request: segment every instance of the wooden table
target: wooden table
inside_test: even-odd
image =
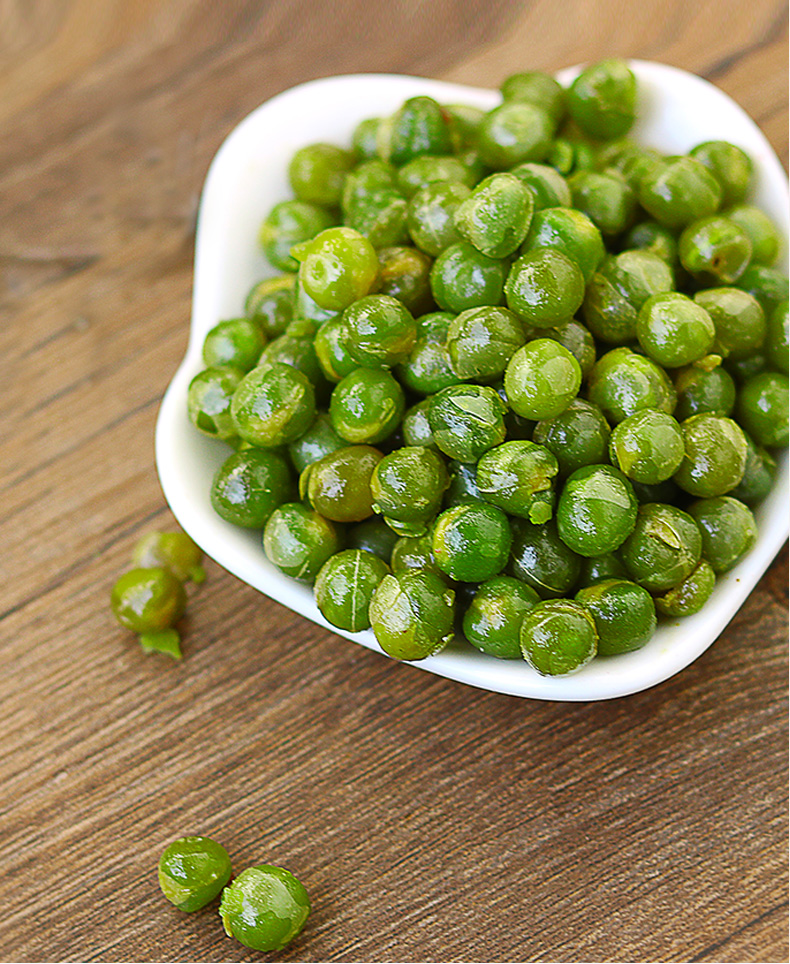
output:
[[[211,156],[238,120],[267,97],[302,80],[334,73],[389,70],[490,85],[525,66],[550,69],[611,54],[662,60],[700,73],[730,92],[755,118],[787,161],[787,12],[785,2],[647,0],[623,15],[614,0],[378,2],[142,0],[7,0],[2,10],[4,48],[0,76],[0,207],[3,577],[0,583],[0,957],[15,961],[227,961],[259,959],[224,936],[214,907],[190,917],[171,908],[158,893],[155,867],[164,844],[187,832],[217,835],[238,867],[268,860],[294,869],[313,896],[314,913],[302,937],[277,959],[300,961],[787,961],[786,555],[783,551],[717,644],[680,676],[649,692],[611,702],[563,706],[485,693],[390,662],[298,618],[210,563],[208,580],[188,615],[183,664],[145,655],[110,616],[107,594],[140,534],[173,525],[153,467],[153,431],[158,404],[187,343],[196,202]]]

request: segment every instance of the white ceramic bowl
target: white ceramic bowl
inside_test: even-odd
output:
[[[329,625],[316,608],[311,590],[286,577],[266,560],[259,532],[244,531],[221,520],[211,509],[209,494],[213,474],[229,452],[227,447],[196,432],[186,414],[187,386],[202,366],[201,349],[204,336],[220,319],[242,315],[245,296],[255,282],[274,273],[263,259],[256,238],[260,222],[274,204],[290,196],[285,172],[291,155],[302,145],[320,140],[348,144],[355,125],[363,118],[392,113],[409,97],[425,93],[444,103],[467,103],[488,110],[501,101],[498,92],[413,77],[392,75],[349,75],[313,81],[281,93],[252,112],[230,134],[214,158],[204,187],[198,221],[192,320],[188,350],[165,395],[156,429],[156,462],[166,498],[180,524],[213,559],[247,583],[305,617],[371,649],[381,652],[371,631],[351,635]],[[788,470],[785,456],[773,491],[757,511],[758,543],[736,568],[720,579],[711,600],[699,614],[661,626],[647,646],[634,653],[594,660],[575,675],[544,679],[523,662],[498,660],[466,647],[454,647],[412,666],[493,691],[545,700],[584,701],[617,697],[643,690],[668,678],[696,659],[724,629],[781,547],[788,531]],[[788,233],[788,193],[785,173],[765,137],[743,110],[724,93],[698,77],[666,65],[636,61],[631,63],[639,84],[639,119],[633,137],[666,153],[680,153],[707,139],[726,139],[744,148],[756,164],[754,200]],[[570,68],[557,75],[567,85],[579,68]]]

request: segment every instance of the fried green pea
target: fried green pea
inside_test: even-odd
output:
[[[581,588],[586,588],[608,579],[616,579],[627,578],[627,573],[617,551],[600,556],[583,558],[578,583]]]
[[[756,264],[751,264],[738,279],[737,286],[754,296],[763,308],[767,316],[778,303],[788,299],[788,279],[786,274],[774,268]]]
[[[389,567],[382,559],[371,553],[356,549],[347,549],[335,554],[322,566],[317,575],[314,589],[316,603],[320,612],[328,622],[337,627],[352,632],[360,632],[370,627],[369,608],[376,589],[384,577],[390,572]]]
[[[679,467],[684,457],[684,444],[683,435],[676,419],[664,412],[648,409],[643,409],[626,418],[616,426],[611,435],[609,446],[609,452],[612,464],[618,467],[629,479],[649,485],[654,485],[672,477]]]
[[[585,465],[597,464],[606,461],[610,436],[609,425],[599,407],[582,398],[574,398],[563,412],[551,418],[540,420],[533,431],[533,441],[545,447],[554,454],[558,462],[561,476],[566,476]]]
[[[656,503],[646,503],[639,507],[635,528],[623,545],[620,555],[631,578],[652,593],[664,592],[676,586],[689,576],[699,563],[702,551],[702,541],[699,529],[691,516],[675,506]]]
[[[505,440],[506,431],[504,419],[507,407],[495,390],[486,386],[472,385],[457,385],[447,387],[433,396],[428,412],[428,416],[435,443],[443,453],[462,462],[476,462],[485,451]]]
[[[578,469],[568,477],[559,498],[556,516],[559,536],[568,547],[578,554],[587,557],[599,556],[617,549],[634,529],[638,503],[631,484],[621,471],[609,465],[590,465]]]
[[[432,533],[432,549],[437,566],[448,576],[462,582],[482,582],[498,574],[507,562],[512,540],[510,525],[504,512],[494,506],[481,502],[469,502],[445,510],[437,519]]]
[[[753,546],[757,538],[757,526],[751,510],[738,499],[728,496],[697,500],[688,508],[689,513],[695,520],[701,532],[704,557],[716,573],[722,573],[731,569]]]
[[[507,101],[486,114],[479,127],[477,142],[482,162],[495,171],[505,170],[524,162],[540,162],[546,158],[550,150],[554,124],[548,113],[534,104],[515,101]]]
[[[416,327],[414,319],[408,309],[398,299],[385,295],[377,294],[366,296],[354,302],[343,312],[343,323],[346,327],[349,353],[362,367],[374,369],[388,369],[405,360],[413,348],[416,338]]]
[[[493,258],[504,258],[514,253],[527,235],[534,211],[534,196],[514,174],[497,173],[481,181],[472,191],[471,195],[456,209],[454,220],[460,235],[482,253]]]
[[[378,273],[378,261],[375,249],[369,240],[353,229],[346,227],[328,228],[312,239],[292,247],[291,253],[299,262],[299,281],[304,290],[321,308],[333,311],[341,311],[353,302],[367,294],[372,288]]]
[[[447,343],[449,328],[454,316],[448,312],[434,312],[416,319],[416,340],[408,358],[397,367],[396,374],[404,386],[414,392],[424,395],[433,395],[442,389],[458,383],[461,379],[454,367]]]
[[[735,221],[723,216],[712,216],[692,222],[684,229],[679,240],[679,256],[682,266],[694,277],[708,284],[719,283],[730,284],[737,280],[749,265],[752,255],[752,245],[749,236]]]
[[[604,172],[585,170],[578,171],[569,178],[568,183],[571,191],[573,206],[584,214],[595,224],[602,234],[607,237],[620,234],[630,228],[636,216],[637,204],[635,192],[623,175],[611,169]]]
[[[300,474],[307,466],[333,451],[347,446],[347,442],[338,435],[332,427],[328,412],[319,412],[315,420],[308,430],[288,446],[288,452],[296,472]]]
[[[681,423],[685,452],[683,460],[673,478],[683,490],[696,497],[711,497],[725,494],[741,481],[745,469],[747,446],[743,431],[737,423],[730,419],[708,413],[704,413],[689,418]]]
[[[398,187],[406,198],[410,198],[419,190],[429,184],[440,182],[445,183],[459,183],[471,188],[474,183],[472,173],[466,165],[455,156],[446,156],[420,155],[405,165],[398,171],[397,178]]]
[[[739,422],[752,437],[757,444],[769,448],[782,448],[788,446],[788,376],[777,372],[762,372],[748,379],[743,385],[738,395],[736,410]]]
[[[710,597],[715,586],[716,579],[715,572],[705,559],[701,559],[695,569],[680,583],[663,594],[656,597],[655,602],[656,609],[662,614],[671,617],[680,617],[693,614],[701,610]]]
[[[282,271],[296,272],[299,266],[297,260],[290,253],[293,246],[309,240],[333,225],[333,218],[329,211],[319,205],[300,200],[289,200],[276,204],[261,225],[258,236],[259,243],[267,259],[272,266]]]
[[[275,509],[268,518],[263,535],[263,545],[266,556],[279,570],[301,582],[312,584],[321,568],[327,560],[341,549],[340,533],[332,522],[301,503],[286,503]]]
[[[654,221],[641,221],[633,227],[627,234],[624,240],[624,246],[626,250],[635,249],[644,250],[659,257],[675,270],[679,265],[678,242],[672,231]]]
[[[749,238],[752,248],[752,264],[770,267],[775,263],[781,247],[782,239],[774,222],[760,209],[752,205],[740,205],[726,210],[726,217],[737,225]]]
[[[391,126],[385,134],[385,143],[379,142],[379,154],[396,166],[401,167],[420,155],[448,155],[452,153],[451,131],[448,116],[439,104],[428,96],[418,96],[407,100],[392,118]]]
[[[766,325],[764,312],[758,301],[749,293],[733,287],[715,287],[697,293],[694,298],[695,302],[706,310],[714,322],[716,338],[712,350],[723,357],[735,360],[745,359],[755,354],[764,343],[766,331]]]
[[[159,859],[158,870],[159,885],[165,897],[180,910],[187,912],[197,911],[212,901],[229,881],[231,874],[231,861],[225,849],[213,839],[203,836],[190,836],[177,839],[167,846]]]
[[[540,675],[547,676],[566,675],[583,667],[596,655],[598,636],[593,617],[587,609],[575,602],[565,599],[559,599],[541,602],[525,614],[520,631],[520,643],[524,658]]]
[[[664,371],[651,360],[624,347],[620,347],[608,352],[597,361],[589,377],[588,397],[590,401],[597,405],[610,423],[616,424],[636,412],[646,408],[655,409],[672,414],[676,404],[675,388]]]
[[[341,437],[354,444],[368,443],[373,444],[382,441],[392,434],[401,422],[405,409],[405,397],[400,385],[389,372],[358,368],[336,385],[331,395],[329,413],[333,428]]]
[[[740,483],[729,491],[729,495],[751,506],[765,498],[772,488],[777,468],[776,460],[764,448],[757,446],[748,434],[744,433],[747,444],[746,464],[743,477]]]
[[[204,582],[206,575],[202,563],[203,556],[202,549],[184,532],[154,532],[142,537],[136,544],[132,554],[132,561],[135,567],[144,568],[163,567],[171,571],[176,578],[183,582],[190,580],[198,584]]]
[[[543,598],[552,598],[566,596],[573,590],[579,578],[582,558],[565,544],[559,536],[554,519],[537,526],[524,519],[514,519],[513,524],[513,538],[508,573],[531,586]]]
[[[521,250],[522,255],[539,248],[551,248],[563,253],[581,269],[586,284],[605,257],[605,250],[601,234],[595,224],[584,214],[569,207],[549,207],[537,212],[532,220],[530,228]]]
[[[567,106],[571,117],[584,133],[597,140],[610,140],[625,135],[635,121],[637,89],[635,76],[625,61],[609,58],[584,68],[575,79],[567,93]]]
[[[346,535],[346,547],[370,552],[376,555],[390,565],[393,550],[399,539],[398,535],[380,518],[373,517],[348,528]]]
[[[708,412],[729,417],[734,408],[736,396],[735,384],[730,374],[720,366],[708,369],[692,365],[680,370],[675,377],[675,387],[678,394],[678,402],[674,413],[677,420],[682,421],[691,416]]]
[[[395,246],[378,249],[379,263],[378,294],[390,296],[397,299],[413,314],[420,314],[429,310],[433,303],[430,288],[430,269],[433,262],[426,254],[414,247],[404,246]]]
[[[722,189],[718,181],[706,166],[693,156],[670,157],[655,165],[645,173],[640,182],[638,193],[640,205],[659,223],[672,229],[680,229],[694,221],[713,215],[719,208],[722,197]]]
[[[231,415],[231,402],[237,387],[245,375],[242,370],[225,366],[221,368],[209,368],[200,372],[191,380],[187,395],[187,406],[188,416],[193,425],[205,435],[223,440],[232,440],[238,433]]]
[[[723,208],[744,200],[749,188],[753,167],[751,160],[745,152],[734,144],[721,140],[711,140],[698,145],[690,151],[690,155],[707,167],[721,186]]]
[[[677,368],[694,362],[706,355],[712,347],[716,333],[715,325],[709,313],[698,303],[678,292],[667,292],[649,297],[637,315],[636,332],[640,345],[648,356],[664,368]]]
[[[259,326],[245,317],[221,321],[208,332],[204,341],[202,351],[203,360],[208,368],[228,366],[247,372],[256,365],[265,345],[265,339]]]
[[[371,479],[374,511],[381,514],[393,530],[403,536],[423,535],[440,507],[444,492],[449,485],[449,478],[443,458],[436,452],[425,447],[413,446],[404,446],[387,455],[375,466]]]
[[[547,448],[526,440],[512,440],[490,449],[480,458],[477,465],[476,476],[478,491],[484,500],[502,509],[511,515],[523,517],[537,524],[545,522],[552,516],[555,497],[553,484],[558,472],[558,461]]]
[[[285,458],[277,452],[254,448],[248,448],[232,454],[225,460],[214,475],[210,493],[212,507],[222,519],[244,528],[262,529],[275,508],[295,497],[294,480]]]
[[[788,375],[788,362],[790,335],[790,327],[788,323],[788,310],[790,306],[787,299],[776,305],[766,319],[766,334],[764,346],[766,357],[771,367],[784,374]]]
[[[500,659],[518,659],[522,657],[520,642],[520,628],[524,615],[541,600],[531,587],[510,576],[496,576],[478,586],[463,617],[463,629],[466,639],[480,651]]]
[[[323,323],[316,334],[313,341],[313,347],[323,375],[328,381],[336,383],[340,381],[359,367],[357,360],[351,355],[351,335],[342,315],[336,315]]]
[[[351,153],[334,145],[325,143],[317,143],[303,147],[296,151],[291,160],[288,169],[289,182],[294,193],[299,200],[332,207],[339,204],[345,176],[354,164],[354,158]]]
[[[489,380],[502,374],[513,355],[526,341],[523,325],[514,313],[503,307],[481,307],[466,310],[454,318],[448,326],[446,343],[453,369],[461,379]]]
[[[302,473],[299,482],[300,496],[306,499],[315,510],[327,519],[339,522],[359,522],[373,515],[373,499],[370,482],[374,468],[383,456],[379,450],[368,445],[346,446],[330,453],[308,466]]]
[[[583,274],[578,264],[556,248],[535,248],[523,255],[515,262],[508,275],[504,290],[508,307],[527,323],[539,328],[550,328],[569,321],[581,305],[584,298],[585,283]]]
[[[404,244],[407,239],[407,201],[395,188],[386,187],[371,192],[360,198],[356,198],[344,208],[344,226],[354,230],[370,241],[374,248]]]
[[[243,378],[234,392],[230,407],[234,427],[238,436],[254,445],[266,448],[276,447],[293,441],[302,435],[312,423],[316,415],[315,394],[312,384],[302,372],[288,365],[277,363],[264,368],[255,368]]]
[[[597,582],[578,591],[574,599],[592,614],[598,636],[597,656],[611,656],[640,649],[651,639],[657,624],[654,602],[648,591],[635,583],[623,578],[608,578]]]
[[[530,162],[525,162],[512,168],[509,173],[519,179],[533,193],[536,212],[549,208],[563,207],[569,208],[571,204],[571,195],[566,178],[552,166]]]
[[[245,315],[259,327],[265,338],[274,338],[283,333],[293,318],[294,275],[289,273],[285,275],[260,281],[250,290],[245,301]]]
[[[501,305],[505,282],[508,275],[508,261],[489,258],[467,242],[462,241],[445,248],[436,259],[431,270],[431,290],[435,301],[444,310],[456,313],[475,307]]]
[[[581,367],[570,351],[558,342],[548,338],[538,338],[527,343],[513,355],[506,369],[504,383],[509,405],[519,415],[535,420],[551,418],[565,410],[578,393],[582,379]]]
[[[184,613],[186,606],[186,596],[182,582],[167,568],[160,566],[135,568],[125,573],[116,581],[111,594],[111,608],[118,622],[123,626],[139,634],[163,632],[173,626]]]
[[[566,110],[565,102],[566,92],[554,77],[546,73],[538,71],[525,71],[508,76],[503,82],[500,87],[504,100],[528,103],[541,108],[549,115],[556,127],[563,118]]]
[[[428,255],[435,257],[447,248],[461,241],[461,236],[456,226],[454,216],[460,206],[471,194],[470,188],[459,182],[433,182],[418,190],[409,201],[407,212],[407,228],[416,247]]]
[[[310,913],[310,902],[305,888],[288,870],[271,865],[260,865],[244,869],[223,892],[219,911],[225,932],[245,946],[257,951],[279,950],[292,941],[302,929]]]
[[[382,650],[391,657],[407,661],[420,660],[439,652],[452,639],[453,631],[455,594],[439,576],[429,570],[408,570],[393,574],[386,575],[378,585],[370,605],[370,618],[373,631]]]
[[[365,119],[359,122],[352,135],[352,147],[356,157],[360,162],[376,158],[378,130],[381,123],[381,118],[375,117]]]

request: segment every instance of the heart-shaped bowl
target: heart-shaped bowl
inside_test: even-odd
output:
[[[312,590],[285,576],[269,563],[263,552],[260,532],[240,529],[218,518],[210,505],[211,478],[230,451],[225,445],[201,435],[187,419],[186,400],[190,379],[203,368],[201,349],[205,334],[221,319],[242,315],[245,296],[255,282],[274,273],[262,256],[256,237],[260,223],[274,204],[290,196],[286,173],[291,154],[305,144],[321,141],[348,144],[355,125],[364,118],[391,114],[409,97],[427,94],[442,103],[465,103],[489,110],[502,100],[498,92],[408,76],[367,74],[331,77],[306,83],[277,95],[247,116],[228,136],[212,162],[203,191],[198,220],[192,318],[187,352],[163,398],[156,430],[156,462],[166,499],[180,524],[211,558],[250,585],[305,617],[377,652],[381,652],[371,630],[351,635],[328,624],[315,605]],[[756,512],[759,534],[755,547],[732,571],[721,577],[708,604],[697,615],[662,623],[651,641],[640,651],[594,660],[574,675],[552,678],[539,676],[526,662],[494,659],[465,644],[452,644],[441,653],[413,665],[435,674],[500,693],[547,700],[582,701],[621,697],[660,683],[694,661],[722,632],[779,550],[788,532],[788,464],[785,452],[773,490]],[[639,87],[639,119],[633,131],[634,139],[668,153],[682,153],[708,139],[725,139],[742,147],[755,162],[754,200],[788,235],[788,188],[784,170],[760,129],[732,99],[709,83],[682,70],[653,62],[631,62]],[[561,82],[568,85],[580,68],[570,68],[556,75]]]

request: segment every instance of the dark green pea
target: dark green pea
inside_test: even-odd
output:
[[[648,170],[641,179],[638,192],[640,205],[659,223],[672,229],[682,228],[694,221],[713,215],[719,208],[723,196],[720,184],[706,166],[694,157],[682,156],[669,158]]]
[[[510,525],[504,512],[494,506],[481,502],[469,502],[449,508],[437,518],[433,531],[432,542],[434,558],[438,567],[448,576],[462,582],[482,582],[498,574],[504,567],[508,559],[512,538]]]
[[[761,265],[751,264],[739,278],[737,286],[751,294],[759,301],[766,315],[770,314],[777,303],[788,299],[788,279],[786,274],[773,268]]]
[[[726,213],[726,217],[737,225],[748,237],[752,246],[752,264],[762,265],[770,267],[775,263],[781,247],[781,237],[773,221],[760,209],[752,205],[740,205],[729,209]]]
[[[409,357],[397,367],[398,378],[409,389],[420,394],[431,395],[460,381],[460,377],[454,369],[447,342],[449,327],[454,315],[446,312],[435,312],[416,319],[416,340]]]
[[[266,556],[275,566],[287,575],[307,584],[312,584],[321,568],[327,560],[341,549],[340,534],[333,523],[301,503],[294,502],[281,505],[272,512],[267,521],[263,535],[263,545]]]
[[[416,338],[416,327],[414,319],[406,307],[394,297],[377,294],[363,297],[348,307],[343,314],[343,322],[347,330],[349,354],[363,367],[382,370],[387,369],[405,360],[413,348]]]
[[[480,651],[500,659],[518,659],[522,657],[520,642],[520,628],[524,615],[540,601],[536,592],[529,586],[511,576],[497,576],[479,585],[465,613],[463,620],[463,629],[466,639]]]
[[[552,516],[555,497],[553,484],[558,472],[557,458],[546,448],[527,440],[515,440],[506,442],[489,450],[480,459],[477,465],[476,476],[478,491],[485,501],[497,506],[511,515],[525,518],[536,524],[544,523]]]
[[[547,338],[539,338],[528,342],[513,355],[506,369],[504,383],[509,405],[519,415],[535,420],[551,418],[565,410],[577,394],[581,385],[582,373],[579,363],[569,350],[554,340]]]
[[[271,514],[279,505],[292,499],[295,494],[295,485],[287,462],[280,454],[256,448],[249,448],[230,455],[218,469],[213,479],[210,496],[212,505],[219,516],[235,525],[246,528],[262,529]]]
[[[284,364],[296,369],[304,374],[315,390],[323,396],[327,394],[327,385],[315,349],[313,323],[304,321],[291,322],[287,331],[270,342],[263,351],[258,362],[258,367],[263,368],[270,367],[275,364]]]
[[[441,390],[431,400],[428,415],[435,443],[443,453],[462,462],[475,463],[486,450],[504,441],[506,433],[504,418],[507,408],[495,390],[486,386],[472,385],[455,385]]]
[[[293,317],[293,302],[294,278],[292,273],[280,277],[264,279],[252,287],[245,301],[245,315],[258,326],[267,339],[276,337],[284,332]]]
[[[370,291],[378,275],[378,262],[375,250],[371,242],[356,231],[346,226],[326,229],[311,240],[295,246],[291,253],[300,262],[299,280],[305,291],[322,308],[332,311],[340,311]]]
[[[630,250],[606,258],[590,278],[585,295],[583,308],[585,323],[595,337],[611,344],[624,344],[636,338],[639,312],[649,298],[671,291],[673,286],[672,270],[663,259],[652,253],[640,250]]]
[[[372,192],[354,201],[344,209],[344,225],[356,231],[371,242],[374,248],[404,244],[407,239],[407,201],[395,188],[384,188]]]
[[[566,180],[555,168],[548,165],[527,162],[514,166],[509,173],[519,179],[532,193],[534,197],[534,207],[536,212],[549,208],[563,207],[568,208],[571,204],[571,193]]]
[[[388,144],[384,146],[385,158],[400,168],[419,155],[447,155],[452,153],[452,143],[448,116],[440,105],[430,97],[419,96],[407,100],[393,117],[388,139]],[[382,152],[381,140],[378,151]]]
[[[713,140],[702,143],[691,150],[690,155],[705,165],[718,181],[722,189],[722,206],[726,207],[744,200],[749,188],[753,168],[751,160],[745,152],[731,143],[720,140]]]
[[[644,303],[637,316],[636,333],[641,347],[650,358],[665,368],[675,368],[692,363],[706,355],[712,347],[716,333],[714,323],[709,313],[698,303],[678,292],[665,292],[651,297]]]
[[[504,100],[521,102],[531,104],[542,109],[549,115],[555,127],[563,120],[566,109],[565,102],[566,92],[556,79],[547,73],[536,71],[527,71],[511,75],[504,80],[500,87]]]
[[[237,435],[237,428],[231,416],[231,401],[244,373],[239,369],[228,367],[206,369],[196,375],[190,383],[187,396],[187,407],[189,419],[198,430],[213,438],[229,440]]]
[[[547,165],[551,165],[558,173],[564,177],[570,174],[574,171],[576,157],[573,143],[564,138],[558,137],[553,141],[548,155],[546,159]]]
[[[378,130],[381,121],[379,117],[363,119],[355,128],[352,137],[352,148],[357,159],[361,161],[369,160],[376,157]]]
[[[245,318],[223,320],[208,332],[203,344],[202,353],[203,360],[208,368],[228,366],[247,372],[257,363],[265,344],[265,339],[258,325]]]
[[[373,553],[390,565],[393,550],[400,537],[382,520],[377,518],[370,518],[349,528],[346,539],[347,548],[358,549]]]
[[[678,242],[674,234],[667,228],[654,221],[643,221],[634,226],[627,234],[624,240],[624,249],[638,249],[646,251],[659,257],[674,269],[679,265]]]
[[[379,266],[378,293],[396,298],[413,314],[421,314],[429,310],[433,303],[430,288],[430,269],[433,262],[426,254],[414,247],[402,246],[396,246],[378,249]]]
[[[727,287],[719,287],[698,292],[695,296],[694,301],[706,310],[714,322],[716,339],[712,350],[725,358],[742,359],[754,355],[764,342],[766,330],[765,315],[758,301],[750,294],[737,288]]]
[[[724,366],[728,372],[739,386],[742,385],[751,378],[767,370],[768,366],[766,356],[761,352],[760,352],[735,360],[728,358],[724,360]]]
[[[610,656],[641,649],[651,638],[657,626],[655,606],[652,598],[646,589],[626,579],[618,578],[608,578],[586,587],[577,592],[575,600],[592,614],[598,636],[597,656]]]
[[[378,556],[364,550],[347,549],[333,555],[322,567],[317,575],[314,588],[316,603],[324,618],[334,626],[352,632],[359,632],[370,628],[369,607],[377,586],[390,571],[388,565]]]
[[[226,934],[256,951],[269,951],[281,949],[297,936],[302,929],[310,913],[310,901],[302,884],[287,870],[269,865],[259,865],[243,870],[223,892],[220,907],[220,914]]]
[[[515,262],[508,275],[505,287],[505,293],[508,307],[517,314],[528,324],[541,328],[550,328],[569,321],[581,305],[584,298],[585,283],[584,276],[577,263],[556,248],[536,248],[523,255]]]
[[[329,412],[333,427],[338,434],[349,442],[356,444],[367,443],[374,444],[387,438],[400,425],[405,409],[405,398],[402,388],[389,372],[359,368],[343,379],[333,390],[330,401]]]
[[[465,463],[452,459],[447,466],[450,477],[450,485],[445,495],[445,506],[449,507],[471,501],[483,501],[482,496],[477,486],[476,475],[476,468],[474,464]]]
[[[635,76],[624,61],[615,59],[605,59],[586,68],[576,77],[567,93],[567,106],[571,117],[584,133],[597,140],[610,140],[624,135],[632,127],[636,114],[636,104],[637,88]]]
[[[534,211],[534,197],[518,178],[507,172],[492,175],[480,182],[473,190],[470,196],[456,209],[454,217],[459,234],[483,254],[493,258],[504,258],[515,252],[526,237]]]
[[[610,579],[618,579],[627,577],[627,572],[617,553],[615,552],[596,557],[587,557],[582,560],[579,582],[580,587],[585,588]]]
[[[711,497],[725,494],[741,481],[745,468],[747,446],[743,431],[738,424],[731,419],[704,412],[684,420],[680,425],[684,440],[685,454],[680,466],[673,478],[683,490],[696,497]]]
[[[401,428],[405,445],[410,446],[420,446],[438,451],[430,425],[429,418],[430,398],[425,398],[408,409],[405,413]]]
[[[654,485],[672,477],[679,467],[684,457],[684,444],[683,435],[676,419],[664,412],[646,409],[635,413],[618,424],[612,432],[609,445],[609,451],[612,464],[616,466],[630,479],[649,485]]]
[[[689,513],[695,520],[701,532],[703,555],[716,573],[722,573],[731,569],[754,545],[758,536],[757,527],[752,512],[746,505],[735,498],[724,496],[696,501],[688,509]]]
[[[353,167],[354,158],[351,153],[331,144],[319,143],[303,147],[294,154],[288,168],[289,182],[294,193],[299,200],[334,208],[339,204],[346,173]]]
[[[449,119],[451,135],[456,152],[461,151],[466,147],[473,145],[476,140],[479,128],[485,115],[484,111],[478,108],[463,104],[444,105],[444,110]]]
[[[125,573],[116,581],[111,594],[111,608],[118,622],[127,629],[140,634],[163,632],[173,626],[184,613],[186,606],[186,595],[182,582],[167,568],[158,566],[133,569]]]
[[[691,416],[708,412],[729,417],[735,405],[736,391],[734,381],[729,373],[719,366],[709,370],[692,365],[679,371],[675,377],[675,385],[678,395],[678,400],[674,415],[680,422]]]
[[[777,468],[776,460],[763,448],[756,446],[748,434],[744,433],[747,441],[747,449],[746,464],[742,480],[737,486],[730,490],[729,495],[749,505],[754,505],[766,497],[772,488]]]
[[[566,476],[586,465],[602,463],[606,459],[610,435],[609,426],[599,407],[579,397],[572,400],[563,412],[551,418],[539,421],[534,430],[533,440],[551,451],[557,459],[561,475]]]
[[[471,194],[471,189],[462,183],[448,182],[434,182],[417,191],[409,202],[407,213],[407,228],[416,247],[432,257],[438,256],[443,251],[461,240],[461,236],[456,227],[454,217],[456,210]]]
[[[204,582],[206,574],[202,564],[203,554],[201,548],[184,532],[153,532],[141,538],[136,544],[132,554],[132,562],[136,568],[150,568],[163,567],[167,569],[182,582],[190,580],[198,584]]]
[[[233,395],[231,406],[231,413],[236,432],[242,439],[262,448],[270,448],[289,443],[300,437],[311,425],[316,415],[315,394],[312,384],[302,372],[285,364],[277,363],[267,367],[254,369],[241,380]]]
[[[568,183],[571,191],[573,206],[586,215],[598,228],[603,235],[610,236],[619,234],[627,230],[633,223],[636,213],[636,195],[624,177],[615,171],[599,172],[586,170],[577,172],[570,177]]]
[[[407,570],[429,570],[439,575],[444,579],[448,577],[437,567],[433,552],[433,542],[432,531],[422,536],[416,537],[402,537],[398,539],[393,548],[391,558],[391,565],[393,573],[397,574]]]
[[[166,898],[180,910],[193,913],[205,906],[217,897],[229,880],[232,871],[230,858],[224,848],[209,837],[201,836],[181,837],[169,844],[160,857],[158,867],[159,886]]]
[[[525,614],[520,631],[520,643],[524,658],[540,675],[547,676],[566,675],[583,667],[596,655],[598,637],[593,617],[587,609],[575,602],[565,599],[558,599],[540,603]]]
[[[383,456],[379,450],[368,445],[346,446],[330,453],[306,467],[300,476],[299,483],[300,496],[306,499],[315,510],[327,519],[339,522],[359,522],[373,515],[373,499],[370,482],[374,468]]]
[[[696,278],[706,283],[722,283],[729,284],[737,280],[749,264],[752,254],[752,246],[748,234],[737,224],[728,218],[720,216],[711,216],[691,223],[683,231],[679,240],[679,257],[684,268]]]
[[[568,477],[559,498],[556,515],[559,537],[575,552],[585,557],[598,556],[616,550],[632,531],[636,520],[638,502],[630,483],[621,471],[609,465],[590,465],[578,469]]]
[[[410,661],[423,659],[440,651],[452,639],[453,631],[455,594],[439,576],[429,570],[407,570],[394,575],[386,575],[375,591],[370,607],[371,626],[381,649],[392,658]]]
[[[710,597],[715,586],[716,578],[714,570],[703,558],[692,573],[676,586],[665,593],[655,598],[655,606],[659,613],[669,617],[679,617],[691,615],[701,610]]]
[[[456,183],[464,184],[471,189],[474,182],[470,169],[454,156],[442,156],[420,155],[398,170],[397,180],[398,188],[406,198],[410,198],[419,190],[429,184],[437,182]]]
[[[635,529],[623,545],[620,555],[631,578],[651,592],[658,593],[671,589],[689,576],[699,563],[702,550],[701,534],[693,518],[685,512],[674,506],[654,503],[640,505]]]
[[[306,292],[297,275],[294,282],[293,295],[293,319],[309,321],[320,326],[326,322],[337,317],[338,312],[334,310],[328,310],[318,305]]]
[[[290,200],[276,204],[262,224],[258,236],[259,242],[269,263],[280,270],[294,272],[298,270],[298,262],[290,253],[293,246],[313,238],[333,224],[333,218],[329,211],[315,204],[300,200]]]
[[[371,479],[374,511],[383,515],[389,526],[401,536],[416,536],[425,534],[429,523],[439,510],[444,492],[449,484],[449,477],[442,456],[426,447],[406,446],[387,455],[375,466]]]
[[[665,159],[658,151],[639,145],[637,150],[622,159],[617,168],[636,194],[638,194],[642,179],[661,165]]]
[[[337,315],[325,322],[315,335],[313,347],[322,372],[326,379],[336,383],[340,381],[359,367],[357,360],[351,354],[351,339],[349,330],[341,315]]]
[[[653,484],[649,484],[632,481],[632,485],[635,493],[640,504],[655,502],[670,504],[674,504],[681,500],[682,495],[678,487],[671,478],[662,482]]]
[[[533,218],[530,228],[521,250],[522,255],[539,248],[555,249],[564,254],[580,268],[586,284],[605,257],[605,250],[601,234],[593,222],[585,214],[567,207],[551,207],[537,212]]]
[[[788,363],[790,335],[788,320],[788,312],[789,304],[787,299],[776,305],[766,319],[767,327],[764,348],[768,363],[777,371],[788,374]]]
[[[579,577],[582,559],[560,539],[554,519],[539,525],[535,525],[522,518],[513,521],[513,538],[508,573],[533,587],[542,598],[554,598],[568,595],[573,589]]]
[[[543,109],[532,104],[515,101],[507,101],[485,115],[478,131],[478,147],[482,161],[493,170],[505,170],[524,162],[541,162],[548,156],[554,127],[551,117]]]
[[[435,301],[444,310],[459,313],[470,308],[485,306],[496,306],[502,303],[504,286],[508,270],[508,261],[488,258],[467,242],[461,241],[442,250],[431,268],[431,289]]]
[[[642,409],[656,409],[672,415],[676,404],[676,393],[673,385],[664,371],[651,360],[622,347],[608,352],[597,361],[589,377],[588,397],[590,401],[597,405],[610,423],[615,424]]]
[[[739,422],[757,444],[769,448],[782,448],[788,446],[788,395],[789,387],[788,376],[777,372],[763,372],[748,379],[743,385],[738,395],[736,411]]]
[[[515,351],[525,343],[526,339],[522,323],[514,313],[503,307],[481,307],[467,310],[458,315],[449,325],[446,342],[453,368],[461,379],[489,380],[502,374]]]
[[[583,379],[587,378],[595,364],[597,358],[595,341],[589,330],[580,323],[573,320],[552,329],[535,329],[536,336],[550,338],[568,349],[580,365]]]

